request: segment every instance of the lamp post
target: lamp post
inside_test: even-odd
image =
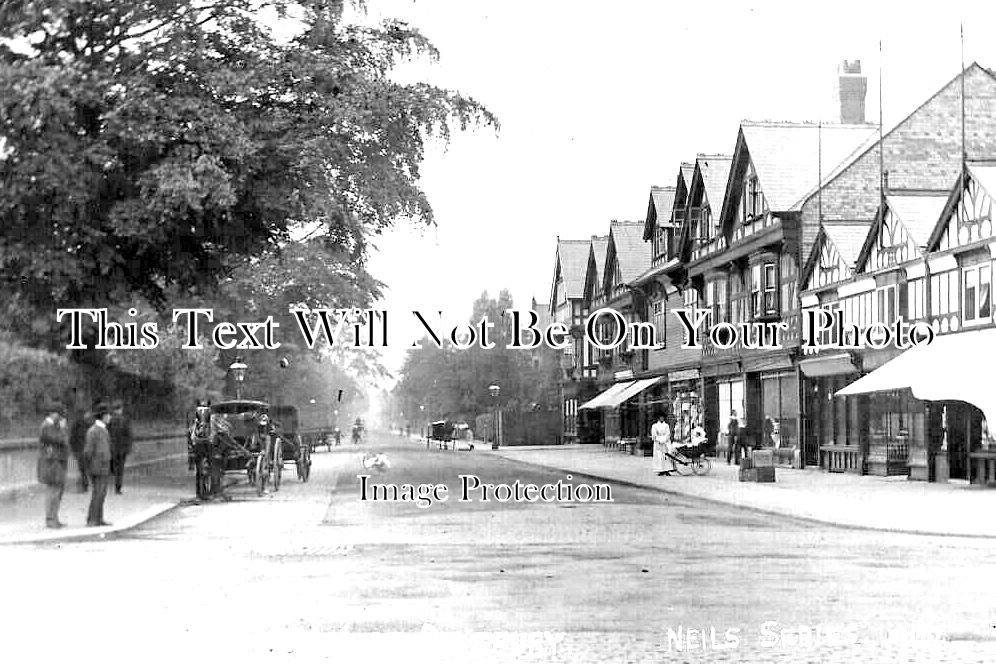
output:
[[[499,447],[500,428],[499,423],[498,399],[500,391],[500,387],[496,382],[488,387],[489,393],[493,400],[493,432],[492,449],[496,451]]]
[[[229,367],[236,384],[236,399],[242,399],[242,387],[248,367],[242,360],[241,356],[237,356],[234,361]]]

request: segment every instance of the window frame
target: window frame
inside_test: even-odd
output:
[[[984,262],[963,268],[960,282],[963,305],[962,310],[963,319],[966,325],[978,325],[992,320],[993,309],[992,304],[992,262]],[[972,292],[972,308],[969,307],[969,292],[971,288]],[[984,285],[987,296],[984,301],[982,295]],[[984,270],[987,274],[985,281],[981,278]],[[968,279],[972,280],[971,287]],[[982,306],[985,300],[985,307]]]

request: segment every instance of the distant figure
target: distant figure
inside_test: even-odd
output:
[[[740,442],[740,430],[739,421],[737,415],[737,411],[733,410],[731,414],[727,427],[727,450],[726,459],[728,466],[731,462],[731,458],[735,457],[735,461],[739,466],[740,460],[740,452],[739,448]]]
[[[104,520],[103,511],[110,475],[111,453],[111,442],[107,427],[111,417],[111,413],[105,405],[99,405],[94,409],[95,422],[87,432],[84,453],[85,462],[92,486],[91,500],[88,513],[87,526],[106,526],[111,525]]]
[[[58,519],[58,513],[65,486],[70,451],[66,421],[64,417],[65,408],[58,402],[47,405],[46,409],[47,415],[40,428],[38,469],[37,467],[38,481],[46,486],[46,528],[61,528],[65,525]]]
[[[665,414],[663,412],[659,414],[657,422],[651,428],[651,435],[653,442],[653,469],[659,476],[669,475],[675,471],[676,469],[672,456],[671,441],[671,430],[666,420]]]
[[[772,418],[766,417],[763,424],[762,441],[759,447],[762,448],[769,448],[774,447],[774,438],[773,440],[774,424]]]
[[[112,405],[112,417],[108,426],[111,443],[111,468],[115,478],[115,494],[122,494],[123,481],[126,459],[132,448],[132,434],[130,424],[123,411],[123,403],[119,400]]]
[[[706,432],[702,426],[701,421],[696,421],[691,431],[690,437],[692,446],[698,446],[704,444],[707,438]]]

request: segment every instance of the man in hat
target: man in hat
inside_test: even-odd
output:
[[[112,406],[112,417],[108,425],[108,431],[111,443],[111,468],[115,478],[115,494],[122,494],[123,480],[126,458],[132,447],[132,436],[130,424],[123,412],[123,403],[117,399]]]
[[[66,422],[64,416],[65,410],[61,403],[55,402],[46,405],[45,410],[47,415],[40,428],[40,444],[38,466],[38,480],[46,486],[46,526],[50,528],[60,528],[65,525],[58,520],[58,513],[65,486],[70,450]]]
[[[111,452],[111,442],[107,427],[111,414],[106,404],[98,404],[94,409],[95,422],[87,432],[84,453],[86,467],[89,474],[92,486],[92,490],[87,522],[87,526],[106,526],[111,524],[104,521],[103,510],[110,474]]]
[[[89,491],[89,486],[83,453],[85,445],[86,433],[93,422],[93,416],[91,410],[74,412],[69,432],[69,443],[79,471],[78,489],[81,494]]]

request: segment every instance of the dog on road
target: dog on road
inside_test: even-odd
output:
[[[387,456],[382,453],[365,453],[361,459],[361,465],[366,470],[375,470],[380,473],[385,473],[390,468],[391,464]]]

